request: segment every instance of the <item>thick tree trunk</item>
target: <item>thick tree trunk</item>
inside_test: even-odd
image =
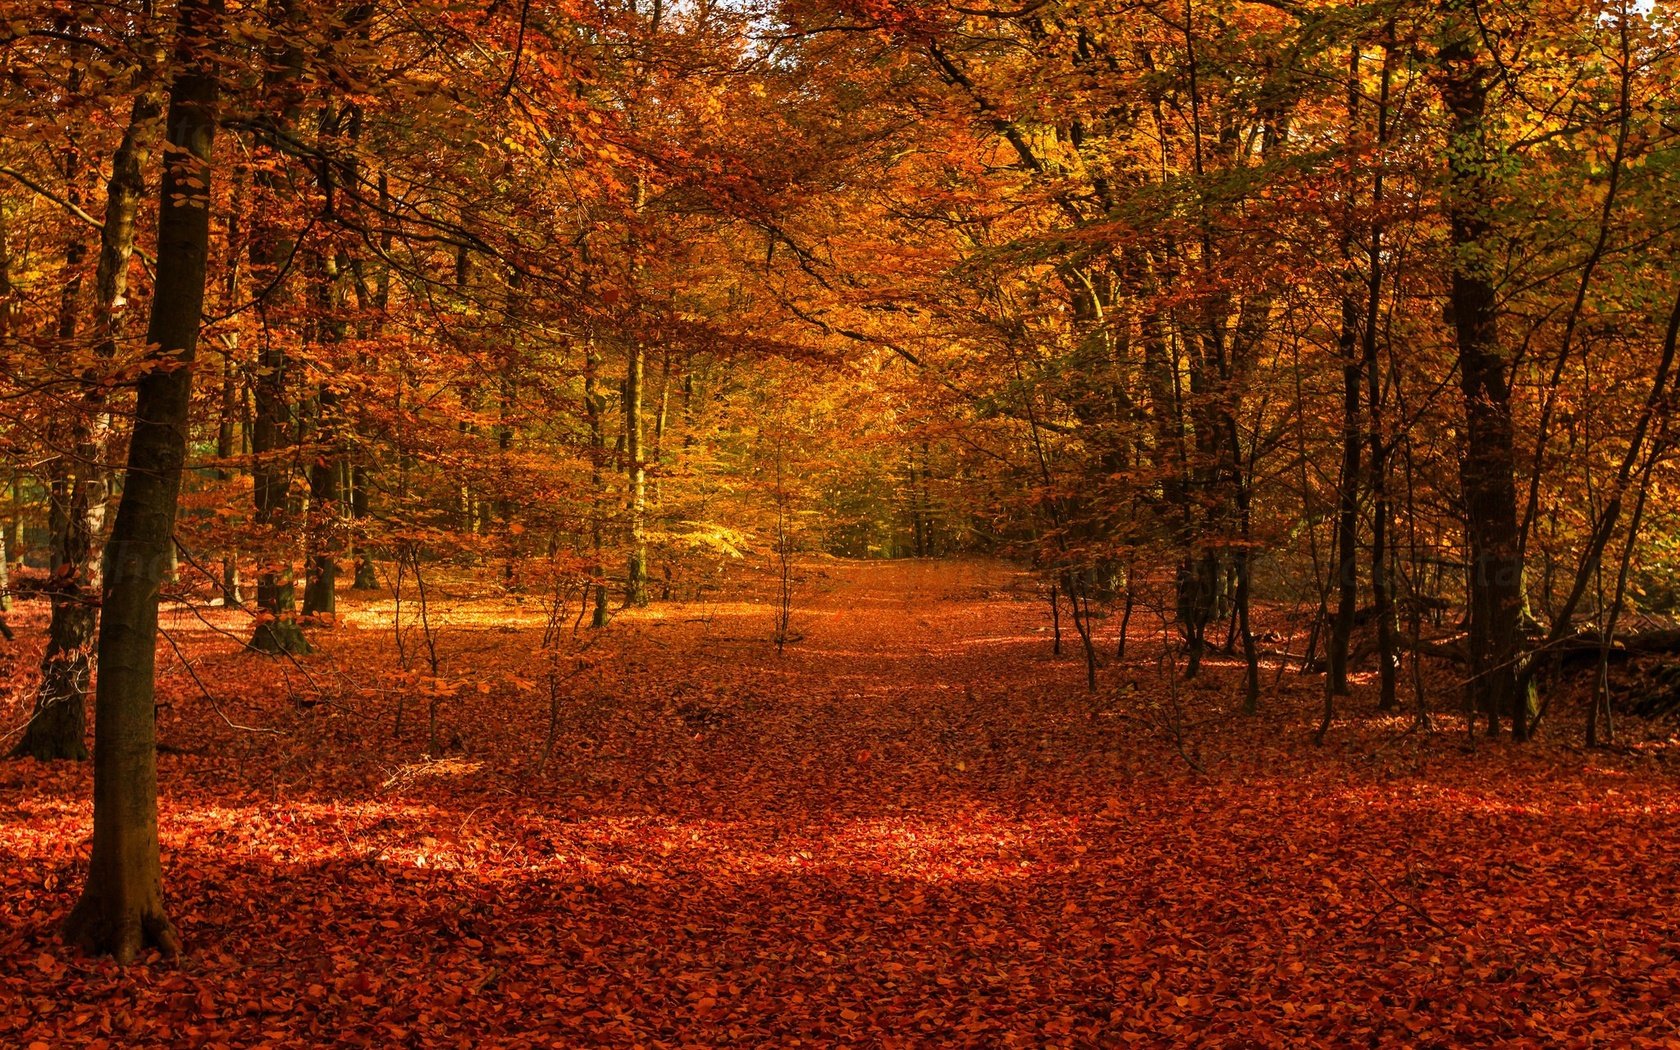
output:
[[[164,912],[158,829],[154,699],[158,601],[172,543],[189,427],[192,368],[202,313],[209,228],[210,158],[216,119],[217,79],[208,44],[219,12],[210,7],[217,0],[181,0],[175,49],[178,64],[168,100],[166,163],[160,191],[157,278],[147,339],[157,350],[139,381],[124,487],[106,553],[96,701],[93,840],[86,885],[65,926],[66,939],[127,963],[149,944],[171,954],[180,949],[179,937]]]
[[[1445,42],[1439,54],[1443,98],[1450,115],[1453,140],[1448,151],[1449,233],[1452,250],[1451,305],[1466,418],[1465,451],[1460,467],[1461,492],[1465,507],[1470,566],[1467,583],[1470,609],[1471,697],[1487,716],[1490,731],[1498,733],[1502,719],[1509,719],[1516,739],[1526,739],[1531,703],[1520,677],[1522,568],[1514,475],[1513,429],[1508,366],[1499,339],[1495,279],[1489,267],[1498,254],[1490,212],[1497,195],[1491,174],[1496,162],[1485,125],[1490,63],[1482,51],[1475,16],[1466,0],[1449,0],[1443,5]]]
[[[288,341],[293,335],[289,273],[297,248],[279,213],[279,197],[285,181],[281,173],[266,167],[258,171],[256,211],[250,250],[254,282],[264,286],[264,339],[257,355],[251,447],[255,521],[268,539],[261,554],[256,593],[259,618],[249,647],[270,654],[307,651],[308,645],[297,622],[290,503],[292,465],[286,453],[294,448],[296,418],[287,393]],[[302,33],[295,0],[273,0],[271,16],[281,41],[264,80],[278,133],[289,133],[298,123],[303,56],[296,39]]]

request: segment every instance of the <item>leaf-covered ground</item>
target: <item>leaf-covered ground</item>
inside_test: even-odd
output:
[[[1456,723],[1399,738],[1407,719],[1353,718],[1319,751],[1308,743],[1318,680],[1270,670],[1263,715],[1239,717],[1235,669],[1217,664],[1201,682],[1171,685],[1145,643],[1090,696],[1077,659],[1050,655],[1046,609],[1008,568],[984,563],[830,563],[804,574],[794,619],[805,638],[776,655],[768,606],[731,597],[622,615],[601,640],[558,656],[559,715],[550,758],[548,672],[536,600],[457,601],[440,610],[440,683],[396,673],[387,602],[354,599],[318,654],[294,663],[237,653],[238,613],[171,611],[165,622],[216,706],[166,646],[161,768],[166,889],[189,954],[120,969],[63,947],[54,928],[73,902],[88,845],[90,772],[85,766],[0,765],[0,1045],[21,1047],[574,1046],[1673,1046],[1680,1037],[1680,766],[1666,745],[1588,754],[1558,742],[1468,749]],[[40,612],[24,612],[8,661],[8,726],[23,717]],[[426,757],[429,692],[438,697],[439,755]],[[392,739],[398,696],[409,729]]]

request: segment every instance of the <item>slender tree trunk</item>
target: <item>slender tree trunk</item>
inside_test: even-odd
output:
[[[927,553],[925,538],[925,523],[920,495],[921,491],[918,469],[916,463],[914,453],[907,453],[907,484],[913,542],[912,549],[915,557],[925,557]]]
[[[11,276],[11,260],[8,229],[4,208],[0,208],[0,355],[12,352],[12,332],[17,308]],[[13,493],[11,514],[0,530],[0,636],[10,640],[12,631],[5,623],[4,614],[11,611],[13,602],[12,587],[12,558],[14,551],[12,537],[17,511],[15,495],[17,476],[14,471],[11,482]]]
[[[125,964],[150,945],[172,955],[180,949],[179,937],[164,911],[158,829],[154,696],[159,591],[172,544],[189,428],[192,370],[202,313],[208,248],[212,142],[216,123],[217,67],[209,51],[220,12],[215,0],[180,0],[175,48],[176,72],[168,95],[166,161],[160,190],[156,280],[147,342],[157,349],[139,381],[125,483],[106,552],[96,701],[93,837],[87,882],[65,925],[66,938],[94,952],[108,952]]]
[[[328,385],[323,385],[318,395],[319,428],[318,447],[313,455],[309,471],[309,484],[313,524],[309,537],[310,555],[302,610],[306,617],[331,618],[336,612],[336,584],[338,572],[333,535],[336,530],[338,509],[342,496],[340,486],[341,464],[333,445],[337,432],[337,397]]]
[[[1258,713],[1260,696],[1260,671],[1259,656],[1251,621],[1252,570],[1252,472],[1242,452],[1234,407],[1226,406],[1224,422],[1234,495],[1238,517],[1239,542],[1235,555],[1235,611],[1245,665],[1245,685],[1244,712],[1250,714]]]
[[[1327,693],[1332,696],[1348,695],[1348,659],[1358,600],[1358,494],[1361,468],[1360,389],[1362,377],[1356,346],[1358,316],[1353,294],[1349,292],[1343,296],[1342,328],[1339,345],[1343,352],[1343,452],[1338,489],[1338,507],[1335,543],[1337,600],[1326,647]]]
[[[1371,198],[1373,210],[1367,256],[1367,292],[1363,320],[1361,354],[1366,381],[1370,454],[1370,487],[1373,499],[1371,575],[1379,659],[1379,710],[1387,712],[1398,708],[1396,689],[1397,660],[1393,592],[1389,577],[1389,530],[1391,511],[1388,491],[1389,451],[1383,425],[1383,395],[1378,350],[1378,327],[1384,279],[1383,256],[1383,229],[1380,212],[1384,199],[1384,158],[1379,155],[1373,176]],[[1383,61],[1379,81],[1376,140],[1379,149],[1387,147],[1389,104],[1392,76],[1392,23],[1385,28]]]
[[[668,349],[661,356],[660,384],[654,423],[650,461],[654,466],[654,475],[650,483],[652,505],[657,509],[663,501],[663,471],[665,439],[668,427],[672,368],[671,353]]]
[[[1052,616],[1053,638],[1053,655],[1061,655],[1062,649],[1062,637],[1060,617],[1060,608],[1059,589],[1057,584],[1053,582],[1050,587],[1048,596]]]
[[[241,422],[240,415],[243,404],[240,394],[238,363],[238,332],[231,331],[224,336],[217,436],[218,480],[226,484],[234,478],[234,471],[230,465],[237,454],[236,441]],[[238,296],[242,294],[240,257],[241,245],[241,214],[245,206],[245,173],[243,167],[235,172],[226,229],[226,268],[222,288],[223,311],[230,311],[238,307]],[[242,603],[237,551],[230,550],[222,557],[221,586],[224,606],[236,606]]]
[[[311,507],[308,534],[309,560],[303,606],[304,616],[329,619],[336,614],[337,546],[343,495],[340,483],[344,458],[341,433],[342,425],[338,394],[328,378],[317,387],[316,433],[308,474]],[[323,252],[317,276],[318,338],[323,352],[342,343],[346,332],[340,313],[343,307],[342,280],[348,261]],[[327,360],[327,369],[330,373],[336,362]]]
[[[364,464],[356,463],[349,467],[350,502],[352,516],[358,523],[367,521],[370,514],[369,489],[369,470]],[[355,550],[353,587],[357,590],[373,590],[379,588],[371,550],[366,546],[366,542],[358,531],[358,542]]]
[[[647,605],[646,482],[646,467],[643,456],[643,385],[645,365],[645,350],[639,339],[632,339],[628,348],[624,401],[624,414],[629,544],[627,562],[626,605],[638,606]]]
[[[5,210],[0,207],[0,355],[13,352],[12,332],[19,305],[14,298],[15,291],[11,276],[11,259]],[[10,640],[13,636],[10,627],[5,623],[4,614],[11,611],[13,602],[12,587],[12,557],[15,551],[13,534],[19,509],[15,495],[18,475],[14,472],[11,482],[12,489],[11,514],[0,530],[0,637]]]
[[[604,628],[608,621],[608,603],[603,555],[604,537],[603,510],[606,496],[604,472],[606,450],[603,418],[604,402],[599,389],[599,357],[592,339],[586,343],[584,369],[584,408],[589,430],[589,445],[593,504],[590,515],[591,547],[593,558],[591,573],[594,581],[591,625],[596,628]]]
[[[1135,592],[1134,581],[1135,553],[1128,556],[1124,588],[1123,607],[1115,650],[1115,657],[1117,662],[1124,660],[1126,655],[1129,626],[1135,607]]]
[[[356,545],[354,554],[355,568],[354,588],[358,590],[373,590],[379,587],[372,551],[368,545],[366,522],[370,520],[371,467],[365,462],[353,462],[349,469],[350,509],[357,526],[353,533]],[[371,296],[373,318],[364,334],[365,338],[377,338],[383,331],[385,318],[389,307],[392,279],[390,266],[386,264],[380,267]],[[387,212],[391,207],[388,176],[381,172],[378,180],[380,207]],[[380,259],[391,258],[392,234],[387,230],[380,238]]]
[[[20,471],[14,471],[11,476],[10,491],[10,514],[7,525],[8,533],[6,547],[10,561],[7,566],[8,572],[15,568],[22,568],[26,552],[24,523],[26,504],[24,489],[25,475]]]
[[[1353,186],[1350,178],[1342,220],[1339,254],[1343,281],[1340,324],[1337,346],[1342,366],[1343,391],[1341,472],[1338,483],[1338,509],[1335,547],[1337,603],[1326,650],[1327,690],[1330,697],[1348,695],[1348,658],[1358,601],[1358,501],[1361,476],[1361,447],[1365,437],[1361,425],[1361,387],[1363,372],[1359,353],[1360,303],[1355,290]],[[1347,129],[1352,136],[1358,127],[1360,46],[1351,47],[1347,83]],[[1327,699],[1326,719],[1333,715],[1333,702]]]

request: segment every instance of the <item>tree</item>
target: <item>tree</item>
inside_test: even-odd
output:
[[[212,152],[219,96],[216,54],[222,11],[219,0],[180,0],[173,49],[174,60],[166,110],[165,161],[160,185],[157,236],[158,275],[146,338],[152,349],[137,384],[134,425],[129,445],[122,494],[106,550],[99,641],[100,670],[96,695],[93,844],[86,883],[65,927],[67,939],[127,963],[148,945],[172,954],[180,949],[179,938],[165,911],[159,847],[154,702],[158,604],[171,553],[189,428],[193,366],[202,314],[208,256]]]
[[[1510,363],[1499,333],[1499,310],[1493,265],[1497,249],[1493,230],[1498,158],[1492,143],[1487,106],[1494,66],[1483,48],[1480,15],[1468,0],[1445,0],[1441,7],[1442,44],[1438,54],[1442,98],[1450,117],[1447,157],[1451,308],[1466,423],[1465,448],[1459,471],[1469,549],[1468,570],[1470,689],[1493,734],[1507,718],[1516,739],[1526,739],[1532,705],[1521,684],[1523,564],[1518,524]]]
[[[83,370],[81,403],[75,406],[64,440],[68,448],[57,491],[62,503],[54,515],[51,619],[33,715],[14,753],[40,759],[85,759],[85,708],[98,608],[92,597],[100,585],[94,567],[99,560],[108,497],[106,467],[112,421],[104,377],[99,371],[116,355],[141,195],[163,108],[163,94],[154,81],[161,55],[142,55],[141,81],[107,181],[95,282],[95,359]]]

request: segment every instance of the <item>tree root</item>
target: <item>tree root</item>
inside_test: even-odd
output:
[[[63,936],[66,941],[93,955],[109,954],[120,964],[130,964],[145,948],[155,948],[168,957],[178,956],[182,949],[179,933],[164,913],[160,902],[152,901],[136,907],[122,907],[120,914],[110,914],[113,909],[121,907],[120,902],[108,899],[104,894],[85,892],[63,925]]]

